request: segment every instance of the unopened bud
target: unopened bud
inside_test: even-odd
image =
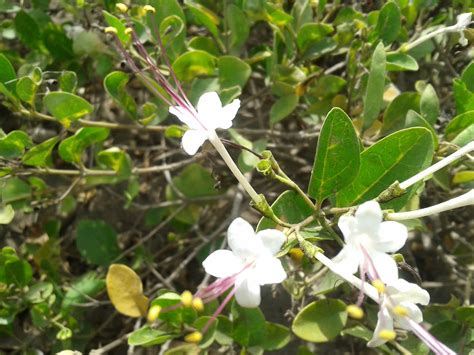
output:
[[[381,294],[385,292],[385,285],[381,280],[377,279],[377,280],[372,281],[372,285],[376,288],[379,293]]]
[[[408,309],[402,306],[398,305],[394,307],[393,310],[394,313],[400,316],[407,316],[409,314]]]
[[[288,253],[291,258],[293,261],[294,262],[300,264],[304,256],[304,252],[299,248],[292,248]]]
[[[147,320],[149,323],[153,323],[159,316],[162,309],[163,308],[157,305],[153,305],[148,312],[147,316]]]
[[[350,317],[356,319],[362,319],[364,315],[364,311],[359,306],[355,305],[351,305],[347,306],[346,310]]]
[[[388,330],[384,329],[386,330],[381,330],[378,334],[378,336],[384,340],[389,341],[393,340],[396,338],[396,334],[395,331],[391,330]]]
[[[143,8],[143,10],[145,10],[147,12],[155,13],[156,11],[156,10],[153,6],[149,5],[145,5]]]
[[[191,292],[187,290],[181,294],[181,303],[186,307],[190,307],[192,306],[193,296]]]
[[[128,10],[128,6],[122,3],[117,3],[115,6],[116,10],[122,13],[126,13]]]
[[[107,26],[104,30],[105,33],[112,33],[117,34],[117,32],[118,32],[116,28],[109,26],[108,28]]]
[[[130,35],[133,31],[132,28],[127,27],[124,32],[126,35]]]
[[[198,312],[202,312],[204,309],[204,305],[202,299],[198,297],[194,298],[193,297],[192,304],[192,308]]]
[[[202,339],[202,335],[200,332],[196,331],[185,336],[184,340],[189,343],[199,343]]]

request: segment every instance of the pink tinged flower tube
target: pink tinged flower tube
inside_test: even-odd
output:
[[[339,220],[338,225],[344,235],[345,245],[339,253],[332,261],[339,267],[353,274],[360,270],[361,276],[364,279],[366,272],[372,280],[379,279],[385,283],[389,283],[398,279],[398,272],[396,263],[392,257],[386,253],[392,253],[397,251],[402,248],[406,241],[408,233],[406,227],[401,223],[390,221],[382,221],[383,217],[382,211],[379,204],[373,200],[362,204],[357,210],[354,216],[343,215]]]

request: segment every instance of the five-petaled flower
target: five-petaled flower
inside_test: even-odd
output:
[[[189,106],[171,106],[168,111],[176,116],[182,122],[188,126],[189,128],[182,137],[182,146],[186,153],[190,155],[194,155],[202,144],[209,138],[209,135],[215,135],[215,129],[219,128],[223,129],[227,129],[232,126],[232,122],[240,106],[240,100],[236,99],[229,104],[223,107],[217,92],[207,92],[202,95],[198,101],[197,110]]]
[[[395,260],[386,253],[398,251],[405,244],[407,237],[407,228],[398,222],[388,221],[382,222],[383,215],[379,204],[373,200],[362,204],[357,210],[354,216],[343,215],[339,220],[338,225],[344,235],[345,245],[338,255],[332,261],[339,267],[353,274],[360,268],[361,276],[364,278],[367,273],[372,280],[379,279],[386,283],[394,281],[398,278],[398,272]]]
[[[286,273],[279,259],[275,257],[286,239],[283,233],[274,229],[268,229],[255,233],[251,225],[242,218],[237,218],[229,225],[227,240],[231,250],[216,250],[204,260],[203,265],[206,272],[220,279],[215,282],[229,287],[235,286],[231,292],[235,292],[236,301],[243,307],[257,307],[260,303],[260,285],[279,283],[286,279]],[[202,292],[198,295],[202,297]]]
[[[410,320],[419,323],[423,320],[422,312],[415,304],[428,305],[430,298],[428,292],[417,285],[409,282],[403,279],[398,279],[386,285],[385,292],[380,295],[381,299],[380,305],[380,309],[378,313],[378,321],[374,333],[373,338],[366,344],[371,347],[376,347],[381,345],[390,340],[390,334],[395,335],[394,330],[394,322],[397,327],[408,330],[411,330]]]

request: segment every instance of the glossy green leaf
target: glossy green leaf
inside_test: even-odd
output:
[[[32,148],[23,156],[22,160],[23,164],[41,167],[45,167],[50,165],[51,155],[53,149],[59,140],[59,137],[53,137],[37,145]]]
[[[19,178],[15,177],[7,179],[6,181],[0,181],[0,188],[1,200],[3,204],[10,204],[14,205],[14,203],[23,200],[28,199],[31,195],[32,191],[30,186],[25,182]]]
[[[425,118],[415,111],[411,110],[407,112],[406,119],[405,128],[416,127],[423,127],[429,130],[432,136],[432,137],[434,144],[434,148],[437,149],[438,145],[438,138],[436,132],[430,123],[425,120]]]
[[[4,204],[0,205],[0,224],[9,224],[13,219],[15,215],[15,212],[13,208],[10,204],[6,205],[2,205]]]
[[[321,129],[308,190],[309,195],[321,203],[324,199],[352,182],[358,172],[360,163],[360,156],[359,141],[354,127],[350,118],[346,115],[344,111],[338,108],[334,108],[328,114]]]
[[[97,154],[97,160],[98,162],[115,171],[119,176],[123,177],[127,177],[131,174],[132,170],[132,162],[130,157],[127,153],[120,149],[115,147],[113,147],[106,150],[102,151]]]
[[[319,23],[308,23],[303,25],[300,29],[297,34],[297,43],[298,47],[303,53],[309,50],[311,46],[313,46],[322,40],[333,31],[333,27],[331,25]]]
[[[59,86],[61,90],[67,92],[74,93],[77,86],[77,81],[78,81],[76,73],[72,71],[62,71],[61,75],[59,79]]]
[[[451,140],[468,127],[474,124],[474,109],[473,111],[469,111],[459,115],[453,118],[448,124],[445,129],[445,135],[448,140]]]
[[[470,61],[472,62],[470,64],[466,66],[461,75],[461,79],[466,85],[467,89],[471,91],[472,92],[474,92],[474,61]]]
[[[428,84],[421,95],[420,106],[420,111],[421,115],[425,118],[427,122],[433,126],[437,121],[439,116],[440,110],[440,105],[438,97],[432,85]]]
[[[17,81],[16,88],[16,92],[19,98],[23,101],[27,103],[31,106],[34,106],[34,102],[36,93],[38,87],[34,81],[30,78],[30,77],[26,76],[21,78]]]
[[[291,114],[295,110],[297,106],[299,101],[299,97],[293,93],[289,95],[283,96],[276,101],[273,105],[270,111],[270,124],[274,124],[279,122]]]
[[[162,344],[171,339],[177,336],[177,335],[157,329],[153,329],[148,326],[145,326],[131,333],[128,337],[128,345],[147,347]]]
[[[64,125],[68,127],[71,122],[79,119],[84,116],[93,112],[94,108],[89,102],[82,98],[71,93],[65,92],[51,92],[45,96],[43,102],[50,113]]]
[[[266,330],[266,322],[263,314],[259,308],[245,308],[238,305],[235,301],[232,306],[233,322],[233,339],[239,344],[246,347],[256,346],[260,346],[263,344]]]
[[[15,260],[13,261],[7,261],[4,266],[6,279],[6,284],[14,284],[19,287],[23,287],[27,286],[30,282],[32,278],[33,271],[30,265],[27,261],[23,260]]]
[[[352,183],[337,193],[337,206],[350,206],[361,203],[374,198],[396,181],[402,182],[425,168],[431,163],[434,152],[432,137],[430,131],[425,128],[416,127],[399,131],[390,135],[379,141],[361,153],[361,160],[359,173]],[[385,208],[392,208],[397,210],[403,207],[411,196],[412,186],[408,193],[390,202],[385,204]]]
[[[458,134],[451,142],[452,143],[461,147],[473,141],[474,141],[474,125],[470,125],[465,129]]]
[[[185,25],[183,21],[180,17],[175,15],[171,15],[163,19],[160,25],[160,34],[162,38],[162,42],[164,46],[168,46],[177,38],[182,35],[185,28]]]
[[[11,132],[5,136],[0,138],[0,157],[7,158],[9,159],[18,157],[22,155],[25,149],[31,147],[33,144],[29,136],[23,131],[16,130]]]
[[[247,82],[250,76],[251,72],[251,68],[248,64],[237,57],[231,56],[223,56],[218,59],[219,81],[221,88],[227,88],[231,87],[236,86],[243,88]]]
[[[298,313],[295,318],[292,325],[292,331],[299,337],[304,340],[317,343],[326,342],[338,336],[346,324],[347,318],[346,305],[342,301],[334,299],[323,299],[312,303],[311,303]]]
[[[231,49],[236,51],[245,43],[249,35],[250,31],[250,26],[249,21],[246,15],[240,8],[233,4],[228,4],[225,10],[225,20],[228,26],[230,34],[229,35],[229,44]]]
[[[382,40],[386,46],[396,40],[398,36],[401,29],[401,15],[400,10],[396,3],[390,1],[385,4],[380,11],[376,27],[374,31],[378,38]]]
[[[131,40],[131,35],[126,33],[125,30],[126,30],[126,26],[124,22],[123,22],[115,16],[110,13],[106,11],[103,11],[103,14],[106,21],[109,26],[115,28],[117,31],[117,36],[122,44],[125,45]]]
[[[385,78],[386,56],[384,47],[382,43],[380,43],[375,49],[372,58],[368,81],[364,98],[363,125],[364,130],[370,127],[377,118],[382,107],[383,101],[383,96],[385,84]]]
[[[467,84],[463,81],[457,78],[453,79],[453,90],[456,106],[456,110],[459,115],[465,112],[474,110],[474,93],[468,89]]]
[[[206,52],[202,51],[191,51],[193,52],[188,52],[178,57],[175,61],[172,66],[179,80],[185,81],[189,81],[196,77],[201,76],[209,76],[215,74],[215,69],[216,61],[215,57]]]
[[[420,102],[420,94],[413,92],[404,92],[395,98],[389,105],[385,111],[383,121],[382,130],[382,134],[388,134],[404,128],[406,123],[406,115],[410,109],[419,112]]]
[[[134,119],[138,118],[137,117],[137,110],[136,103],[133,97],[127,92],[126,88],[129,78],[127,74],[123,72],[119,71],[114,71],[107,75],[104,80],[104,86],[108,94],[111,95],[115,102],[124,110]]]
[[[103,141],[108,137],[109,133],[109,129],[100,127],[83,127],[77,131],[74,135],[62,141],[59,146],[58,150],[59,154],[64,161],[70,162],[79,163],[81,159],[81,156],[85,149],[93,144]]]
[[[220,37],[219,32],[218,26],[220,22],[219,17],[212,11],[201,4],[195,2],[189,1],[185,1],[187,6],[194,18],[196,24],[205,26],[214,37],[218,39]]]
[[[418,62],[411,56],[405,53],[391,52],[393,53],[387,53],[386,60],[386,67],[387,71],[417,71],[419,68]]]
[[[76,305],[90,301],[90,297],[94,297],[101,291],[105,288],[105,281],[97,275],[97,273],[93,271],[89,271],[80,277],[72,283],[70,288],[68,288],[62,302],[61,310],[66,310],[70,307]]]
[[[83,219],[78,223],[76,231],[76,246],[83,258],[91,264],[103,266],[107,266],[118,256],[120,252],[117,241],[117,234],[112,227],[101,220],[91,220]]]
[[[200,37],[194,37],[190,40],[188,45],[190,49],[204,51],[214,56],[219,56],[220,52],[214,40],[210,37],[204,37],[198,36]]]
[[[16,79],[16,73],[13,66],[4,54],[0,53],[0,83],[3,83],[11,81]]]
[[[291,334],[290,329],[282,325],[276,323],[266,322],[266,331],[265,338],[261,346],[266,350],[278,350],[283,348],[290,342],[291,338]]]

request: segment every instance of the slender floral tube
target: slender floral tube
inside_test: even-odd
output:
[[[474,150],[474,141],[472,141],[454,153],[443,159],[437,163],[424,170],[403,182],[399,185],[401,189],[406,189],[411,186],[417,182],[422,180],[453,162],[454,161],[467,154]]]
[[[471,189],[470,191],[464,194],[449,200],[436,205],[421,209],[407,212],[389,213],[386,215],[386,219],[395,221],[411,219],[419,218],[427,216],[462,207],[470,205],[474,205],[474,189]]]

